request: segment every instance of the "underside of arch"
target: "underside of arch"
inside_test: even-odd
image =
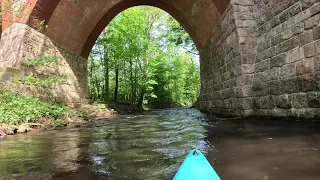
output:
[[[95,2],[80,0],[27,0],[24,7],[16,21],[20,23],[26,24],[44,34],[73,53],[85,57],[87,57],[100,33],[115,16],[122,11],[133,6],[146,5],[157,7],[166,11],[182,24],[182,25],[190,35],[199,49],[205,44],[208,38],[212,35],[215,23],[224,11],[229,3],[229,0],[111,0],[107,1],[103,0],[95,0]],[[44,30],[38,29],[42,20],[49,27]]]

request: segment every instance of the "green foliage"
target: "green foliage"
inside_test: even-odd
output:
[[[63,116],[67,109],[65,106],[61,105],[52,104],[43,102],[38,99],[31,96],[23,95],[15,93],[5,92],[0,92],[0,123],[17,124],[23,122],[36,122],[39,118],[44,117],[57,119]]]
[[[40,56],[35,59],[30,61],[29,61],[27,65],[30,67],[42,66],[51,64],[52,63],[56,63],[56,64],[59,62],[59,58],[55,56]]]
[[[196,101],[200,90],[200,76],[199,65],[195,63],[198,53],[190,37],[177,21],[176,21],[167,13],[157,8],[144,6],[127,9],[115,17],[101,34],[96,43],[89,58],[88,68],[89,82],[91,97],[94,101],[100,102],[112,99],[134,106],[143,107],[153,107],[157,108],[186,105]]]
[[[43,78],[39,78],[32,76],[26,76],[24,79],[24,84],[27,85],[39,87],[50,87],[57,84],[61,84],[65,82],[66,77],[61,75],[53,75]]]

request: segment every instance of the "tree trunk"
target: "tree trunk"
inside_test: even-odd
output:
[[[115,78],[115,86],[114,97],[114,101],[116,101],[117,103],[118,99],[118,92],[119,78],[119,71],[118,67],[116,67]]]
[[[105,79],[105,87],[104,92],[105,90],[104,95],[104,101],[107,105],[108,101],[109,95],[109,61],[107,52],[107,48],[105,46],[104,49],[104,66],[105,70],[104,71],[105,75],[104,73]]]

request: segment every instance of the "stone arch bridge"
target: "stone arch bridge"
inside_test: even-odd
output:
[[[315,0],[149,0],[2,0],[2,21],[2,34],[0,44],[0,75],[1,79],[10,79],[12,75],[23,70],[25,63],[38,56],[58,56],[64,61],[50,70],[68,76],[68,84],[63,85],[55,90],[56,98],[68,103],[78,103],[88,98],[87,75],[87,57],[98,36],[114,16],[129,7],[140,5],[148,5],[158,7],[168,12],[182,24],[195,42],[200,53],[201,79],[201,93],[199,100],[201,109],[221,114],[242,116],[251,115],[273,116],[280,117],[286,116],[307,117],[315,117],[320,115],[320,29],[319,21],[320,1]],[[42,28],[45,24],[49,28]]]

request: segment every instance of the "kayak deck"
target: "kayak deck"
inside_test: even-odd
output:
[[[191,150],[183,162],[178,171],[173,179],[174,180],[220,180],[220,178],[203,154],[198,150]]]

